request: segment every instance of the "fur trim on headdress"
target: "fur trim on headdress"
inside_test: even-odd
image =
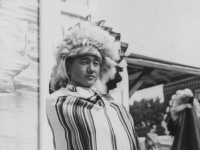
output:
[[[121,47],[121,43],[112,35],[110,33],[111,30],[106,30],[101,26],[103,25],[105,21],[101,21],[93,23],[92,23],[86,19],[83,19],[82,21],[75,26],[70,28],[68,32],[64,37],[60,44],[59,45],[55,54],[56,64],[53,69],[52,74],[51,83],[52,89],[56,90],[58,89],[54,86],[60,81],[65,81],[69,79],[67,73],[65,63],[66,59],[70,57],[77,57],[83,55],[87,55],[91,54],[96,56],[100,58],[102,62],[100,68],[100,81],[104,83],[105,84],[110,80],[112,80],[115,76],[117,63],[120,59],[119,50],[120,52]]]
[[[187,89],[183,90],[178,90],[171,98],[173,99],[169,101],[169,107],[167,107],[166,112],[167,113],[164,117],[162,124],[162,125],[165,129],[165,133],[174,136],[176,131],[176,129],[171,126],[170,121],[176,122],[181,116],[181,115],[186,108],[194,108],[195,111],[197,115],[198,119],[200,119],[200,105],[198,101],[194,96],[191,90],[190,89]]]

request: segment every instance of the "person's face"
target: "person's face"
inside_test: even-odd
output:
[[[156,130],[156,125],[153,125],[153,131],[155,134]]]
[[[155,126],[154,124],[150,130],[151,133],[155,133],[156,131],[156,124]]]
[[[98,58],[94,56],[82,56],[84,57],[80,57],[74,58],[73,62],[69,66],[68,73],[69,73],[71,77],[70,81],[78,85],[86,87],[91,87],[95,83],[99,76],[100,70],[100,62]]]

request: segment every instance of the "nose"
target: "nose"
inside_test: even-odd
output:
[[[95,68],[94,67],[93,63],[90,63],[88,66],[88,70],[87,68],[88,72],[89,73],[94,73]]]

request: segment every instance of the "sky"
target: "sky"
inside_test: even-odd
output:
[[[100,0],[100,18],[106,20],[105,25],[113,27],[113,31],[121,33],[121,41],[125,42],[129,44],[128,50],[126,54],[134,53],[150,57],[173,62],[186,65],[200,68],[200,0],[194,0],[190,1],[186,0],[125,0]],[[158,96],[163,98],[163,89],[162,85],[156,87],[148,89],[137,91],[134,93],[130,100],[130,104],[132,104],[134,100],[140,100],[143,98],[150,98]]]
[[[133,105],[134,101],[139,101],[143,99],[143,98],[147,99],[151,99],[154,98],[152,99],[159,97],[160,99],[161,104],[163,102],[164,102],[163,87],[163,85],[158,85],[151,88],[149,88],[142,90],[136,91],[132,96],[129,101],[129,105]]]
[[[200,68],[200,25],[200,0],[193,0],[191,1],[185,0],[124,0],[100,0],[100,18],[104,18],[106,20],[106,24],[112,26],[114,31],[121,33],[121,40],[129,44],[128,53],[134,53],[143,55],[164,60],[171,61],[177,63],[183,64]]]

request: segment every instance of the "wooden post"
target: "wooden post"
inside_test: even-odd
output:
[[[145,79],[141,79],[144,77],[150,75],[153,70],[152,68],[144,68],[144,69],[140,75],[139,75],[135,81],[134,80],[133,86],[130,91],[129,93],[129,97],[131,97],[135,91],[137,91],[142,84],[143,84],[144,80]]]

